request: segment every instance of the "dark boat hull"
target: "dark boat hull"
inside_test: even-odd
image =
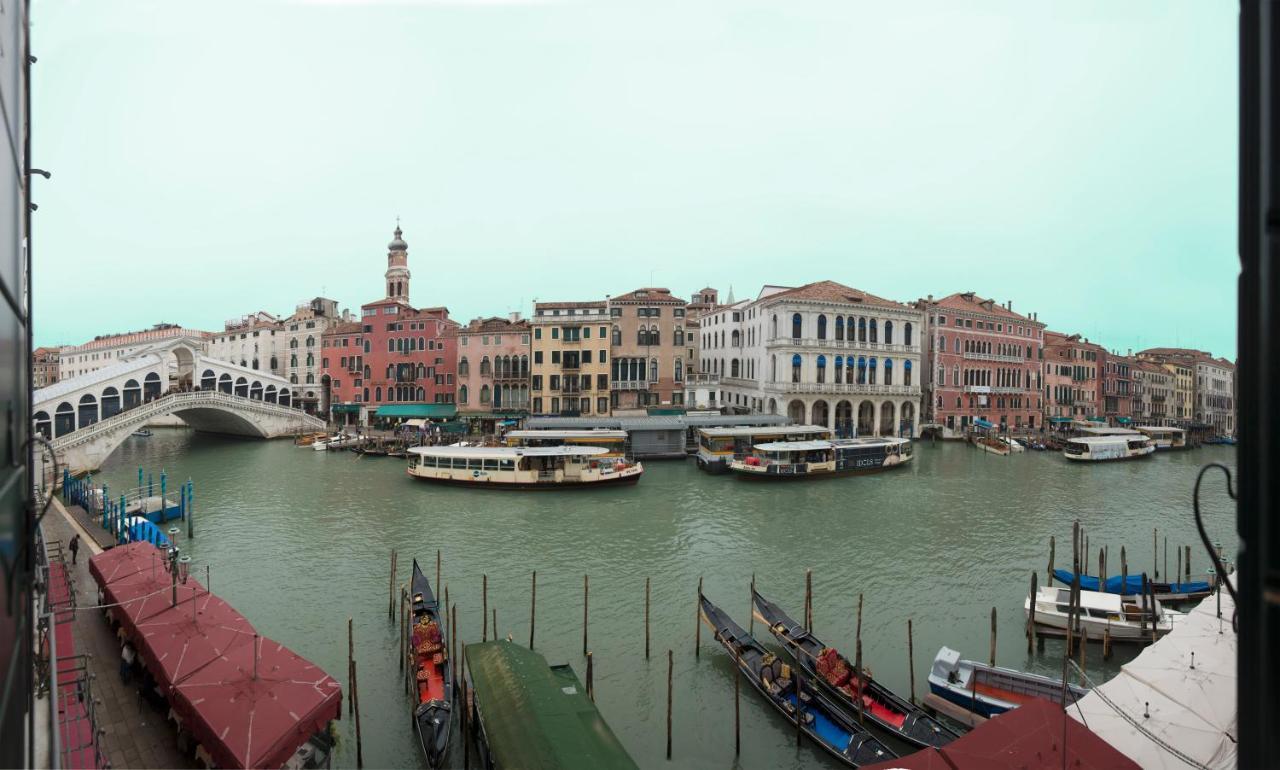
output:
[[[444,664],[440,668],[443,685],[443,698],[415,703],[412,715],[421,748],[428,765],[433,768],[443,767],[447,756],[452,722],[452,701],[453,693],[451,665],[447,643],[447,627],[430,583],[414,559],[412,567],[411,590],[411,610],[410,629],[423,615],[435,622],[440,630],[445,656]],[[415,603],[418,596],[422,596],[422,603],[420,607]]]
[[[638,482],[643,473],[638,473],[591,482],[571,482],[536,484],[497,482],[478,482],[456,479],[437,478],[410,474],[413,479],[433,484],[482,489],[491,489],[509,491],[535,491],[628,486]]]
[[[862,716],[886,734],[915,748],[943,747],[959,736],[918,708],[869,676],[863,679],[864,692],[893,711],[903,715],[903,725],[897,726],[880,716],[874,709],[864,711]],[[798,642],[783,629],[799,629],[799,625],[779,608],[753,590],[753,603],[756,615],[782,644],[791,657],[826,694],[856,711],[859,705],[848,694],[832,685],[818,673],[813,657],[825,647],[820,640],[805,632]],[[856,666],[845,660],[850,669],[855,670]]]

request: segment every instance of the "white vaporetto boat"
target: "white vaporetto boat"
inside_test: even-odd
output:
[[[730,471],[749,478],[796,478],[876,472],[909,463],[913,456],[911,439],[890,437],[770,442],[755,445],[752,454],[740,460],[736,459],[729,462]]]
[[[1087,630],[1089,641],[1101,642],[1109,631],[1111,641],[1147,642],[1151,640],[1154,631],[1155,638],[1166,635],[1186,614],[1165,608],[1157,599],[1138,596],[1114,594],[1080,590],[1080,609],[1073,633],[1078,635]],[[1034,622],[1038,630],[1064,636],[1068,625],[1070,589],[1048,586],[1039,588],[1035,598]],[[1031,616],[1031,596],[1024,600],[1024,611]]]
[[[416,447],[409,450],[408,474],[414,478],[440,483],[502,489],[546,489],[622,485],[636,483],[644,471],[642,464],[611,456],[607,448],[586,446],[510,447],[448,447]]]
[[[1136,426],[1138,431],[1149,437],[1157,450],[1187,449],[1186,430],[1179,428],[1160,426]]]
[[[1092,462],[1133,459],[1150,456],[1156,450],[1151,441],[1145,435],[1136,434],[1132,435],[1112,435],[1080,437],[1068,439],[1062,453],[1067,460]]]

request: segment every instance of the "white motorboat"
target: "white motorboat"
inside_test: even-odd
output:
[[[1066,459],[1074,461],[1094,462],[1133,459],[1147,457],[1155,452],[1155,445],[1144,435],[1136,433],[1132,435],[1107,435],[1079,437],[1068,439],[1062,453]]]
[[[1013,453],[1020,453],[1025,451],[1024,445],[1012,438],[1006,437],[1000,437],[998,440],[1006,445]]]
[[[929,687],[933,693],[967,710],[988,718],[1018,707],[1034,698],[1043,698],[1059,704],[1063,703],[1063,685],[1061,679],[990,665],[977,661],[962,659],[959,652],[945,646],[938,652],[928,677]],[[1066,694],[1069,704],[1088,694],[1086,689],[1068,683]]]
[[[443,447],[415,447],[408,450],[408,475],[431,482],[502,489],[543,489],[592,487],[631,484],[637,482],[643,472],[642,464],[611,456],[607,448],[586,446],[507,447],[465,447],[456,445]]]
[[[1134,595],[1122,595],[1082,590],[1080,594],[1080,608],[1073,632],[1076,636],[1087,632],[1089,641],[1101,642],[1108,631],[1112,641],[1146,642],[1167,634],[1186,614],[1165,608],[1158,600]],[[1047,586],[1039,588],[1035,598],[1034,620],[1037,630],[1055,635],[1066,635],[1071,590],[1061,587]],[[1032,604],[1030,595],[1024,602],[1024,610],[1030,617]]]

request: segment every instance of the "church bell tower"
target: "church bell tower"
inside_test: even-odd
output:
[[[410,272],[407,265],[407,244],[402,237],[402,231],[398,222],[393,239],[388,246],[388,268],[385,275],[387,298],[400,301],[409,304],[409,286]]]

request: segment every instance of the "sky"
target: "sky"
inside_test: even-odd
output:
[[[409,249],[414,305],[446,305],[456,320],[530,310],[533,301],[595,299],[653,285],[686,295],[708,285],[749,298],[763,285],[830,279],[900,301],[972,290],[1118,351],[1176,344],[1234,358],[1236,346],[1237,9],[1217,0],[859,2],[855,0],[211,0],[32,0],[34,165],[53,172],[32,191],[36,344],[72,344],[165,321],[218,331],[226,320],[261,309],[287,316],[299,302],[324,294],[353,309],[382,297],[387,244],[399,217]]]

